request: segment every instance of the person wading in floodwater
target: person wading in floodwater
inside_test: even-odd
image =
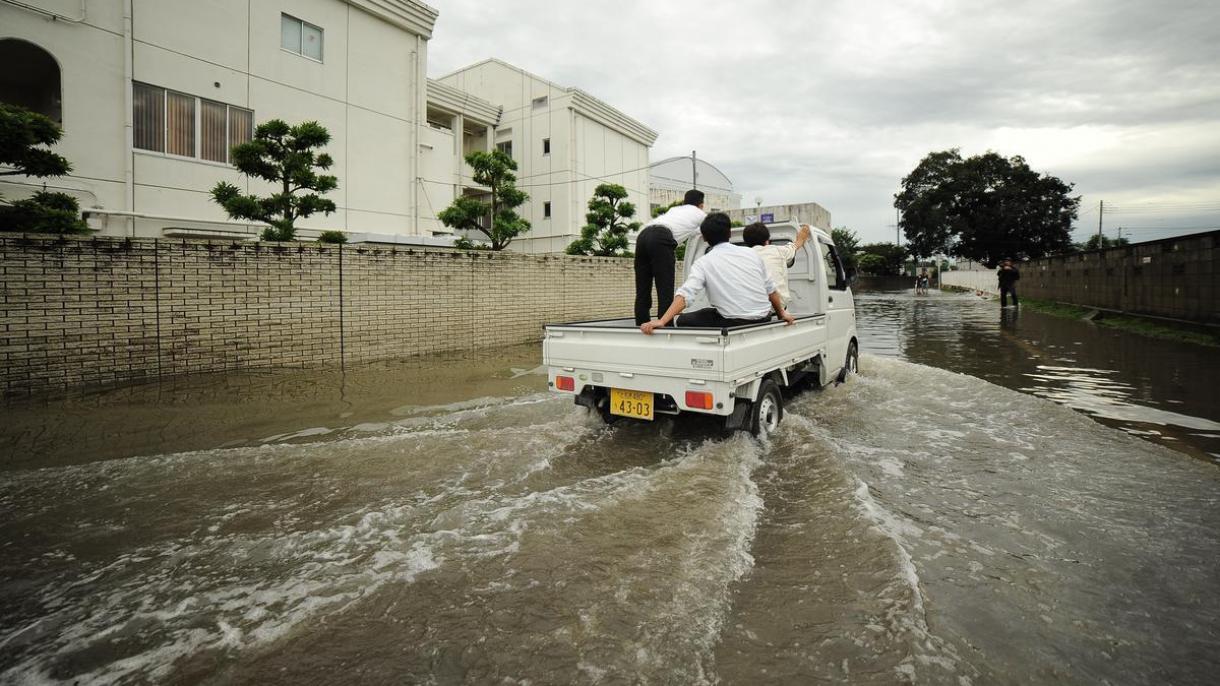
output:
[[[683,204],[672,208],[652,221],[641,231],[636,240],[634,264],[636,294],[634,308],[635,322],[637,326],[651,320],[651,296],[654,280],[658,299],[658,318],[669,309],[674,297],[675,248],[698,230],[702,222],[707,216],[704,210],[704,192],[692,189],[685,193]]]
[[[1014,267],[1010,259],[1004,259],[997,274],[1002,308],[1007,306],[1008,295],[1011,294],[1014,307],[1018,307],[1019,303],[1016,288],[1016,283],[1020,278],[1020,274],[1018,269]]]

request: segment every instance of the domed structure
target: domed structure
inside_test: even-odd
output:
[[[690,156],[678,156],[661,160],[650,165],[650,203],[653,208],[667,206],[677,201],[681,201],[686,191],[695,187],[705,193],[705,206],[708,211],[725,211],[739,208],[741,204],[741,195],[735,192],[731,180],[715,166],[701,159],[696,158],[695,167],[696,176],[692,180],[692,165]]]

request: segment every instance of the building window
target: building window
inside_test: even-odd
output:
[[[536,108],[546,106],[548,102],[548,96],[543,96],[532,99],[532,106]]]
[[[551,150],[550,138],[544,138],[542,142],[543,152],[544,155],[549,155]]]
[[[552,206],[550,201],[545,201],[543,204],[543,214],[545,219],[551,218],[552,214]]]
[[[510,157],[512,157],[513,150],[512,149],[512,140],[497,143],[495,148],[499,151],[504,153]]]
[[[142,83],[133,83],[134,148],[223,163],[229,162],[231,147],[251,141],[253,126],[253,115],[251,111]]]
[[[62,123],[61,90],[60,68],[49,52],[34,44],[20,39],[2,39],[0,43],[0,64],[5,65],[4,74],[0,78],[0,102],[21,107],[48,117],[58,123]]]
[[[281,47],[285,50],[318,61],[323,61],[323,30],[319,27],[286,14],[281,14]]]

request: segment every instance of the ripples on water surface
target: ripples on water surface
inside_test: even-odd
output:
[[[1219,664],[1217,468],[1095,421],[1075,410],[974,378],[897,359],[928,363],[981,335],[999,351],[982,369],[1023,358],[999,344],[1010,328],[975,333],[925,328],[941,320],[867,294],[860,303],[866,344],[894,357],[865,356],[862,375],[843,386],[797,397],[773,440],[715,436],[699,422],[603,427],[566,401],[541,393],[542,379],[523,366],[461,399],[448,397],[444,382],[479,374],[477,364],[447,362],[391,392],[399,378],[383,373],[365,397],[348,391],[337,403],[286,384],[305,422],[218,413],[226,433],[210,439],[240,446],[98,461],[60,456],[61,465],[0,474],[0,682],[423,683],[945,683],[1209,683]],[[1065,352],[1015,374],[1017,388],[1062,385]],[[161,431],[182,444],[208,440],[167,421]],[[144,399],[131,413],[164,419],[166,402]],[[1137,390],[1114,397],[1132,405]],[[1087,391],[1105,398],[1111,385]]]
[[[1120,429],[1209,460],[1220,461],[1220,350],[1191,344],[1148,338],[1086,322],[1013,309],[1001,310],[995,300],[964,294],[932,292],[931,296],[915,296],[910,292],[863,292],[856,297],[863,350],[972,375],[1072,407]]]

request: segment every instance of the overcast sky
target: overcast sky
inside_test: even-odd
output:
[[[1106,201],[1105,233],[1113,238],[1120,225],[1135,241],[1220,227],[1220,1],[1167,2],[1116,0],[887,2],[878,0],[706,2],[618,0],[611,2],[428,0],[441,12],[429,47],[430,75],[437,76],[488,57],[497,57],[565,86],[580,87],[661,133],[650,155],[654,161],[693,150],[728,174],[748,206],[757,195],[766,204],[815,201],[831,210],[834,225],[854,228],[866,242],[894,239],[892,197],[905,175],[929,152],[959,146],[965,156],[993,150],[1005,156],[1022,155],[1035,170],[1059,176],[1084,197],[1076,239],[1097,231],[1098,200]]]

